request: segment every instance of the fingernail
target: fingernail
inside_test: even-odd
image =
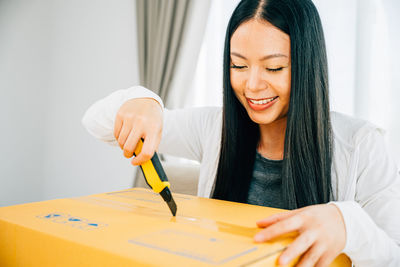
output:
[[[289,259],[285,256],[281,256],[279,262],[280,260],[281,265],[286,265],[289,261]]]
[[[257,242],[263,242],[264,237],[262,236],[264,235],[258,234],[254,237],[254,240]]]

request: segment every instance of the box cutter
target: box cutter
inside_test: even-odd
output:
[[[176,215],[177,207],[169,188],[170,184],[165,173],[163,169],[160,161],[156,152],[155,152],[152,158],[141,165],[140,166],[141,169],[146,182],[154,192],[159,193],[167,204],[172,213],[173,217]],[[141,151],[143,146],[143,139],[140,139],[135,150],[134,155],[138,155]]]

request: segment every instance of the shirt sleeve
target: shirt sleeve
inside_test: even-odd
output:
[[[355,266],[400,266],[400,177],[398,169],[394,161],[386,149],[386,145],[382,134],[378,129],[374,129],[362,140],[356,150],[358,150],[357,183],[355,201],[332,202],[341,210],[345,223],[347,240],[343,252],[347,254],[352,260]]]
[[[217,108],[207,107],[203,107],[201,108],[189,108],[173,110],[164,109],[164,123],[161,141],[158,150],[159,152],[179,157],[181,157],[201,162],[202,161],[205,139],[208,138],[210,131],[210,122],[217,113]]]
[[[163,102],[158,95],[142,86],[134,86],[127,89],[118,90],[104,98],[99,100],[90,106],[89,108],[85,113],[82,119],[82,123],[88,132],[97,139],[115,146],[118,144],[113,132],[116,114],[123,103],[130,99],[141,98],[152,98],[159,102],[162,107],[164,108]]]
[[[217,108],[207,107],[209,108],[194,108],[170,110],[164,108],[163,115],[163,125],[161,142],[158,148],[158,152],[194,160],[201,161],[203,152],[203,145],[205,137],[210,129],[210,121],[219,113]],[[82,123],[89,133],[96,138],[107,143],[114,145],[118,144],[113,133],[114,123],[117,112],[123,103],[130,99],[139,98],[152,98],[159,102],[163,108],[163,101],[153,92],[141,86],[134,86],[124,90],[119,90],[100,100],[93,104],[86,112],[82,120]]]

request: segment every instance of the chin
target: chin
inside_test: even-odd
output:
[[[249,117],[253,122],[258,124],[261,125],[266,125],[283,120],[287,120],[287,112],[283,113],[279,110],[275,109],[276,110],[266,110],[262,112],[257,112],[248,107],[247,112],[247,113]]]
[[[261,125],[265,124],[269,124],[277,119],[274,117],[269,116],[266,114],[258,114],[248,113],[248,114],[250,118],[253,122]]]

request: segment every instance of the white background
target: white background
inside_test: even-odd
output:
[[[125,88],[138,83],[135,7],[134,1],[128,0],[111,1],[103,0],[0,0],[0,119],[1,123],[0,142],[0,206],[40,200],[90,194],[111,191],[131,187],[133,168],[117,148],[105,145],[91,137],[81,125],[81,119],[85,111],[94,101],[107,95],[118,88]]]

